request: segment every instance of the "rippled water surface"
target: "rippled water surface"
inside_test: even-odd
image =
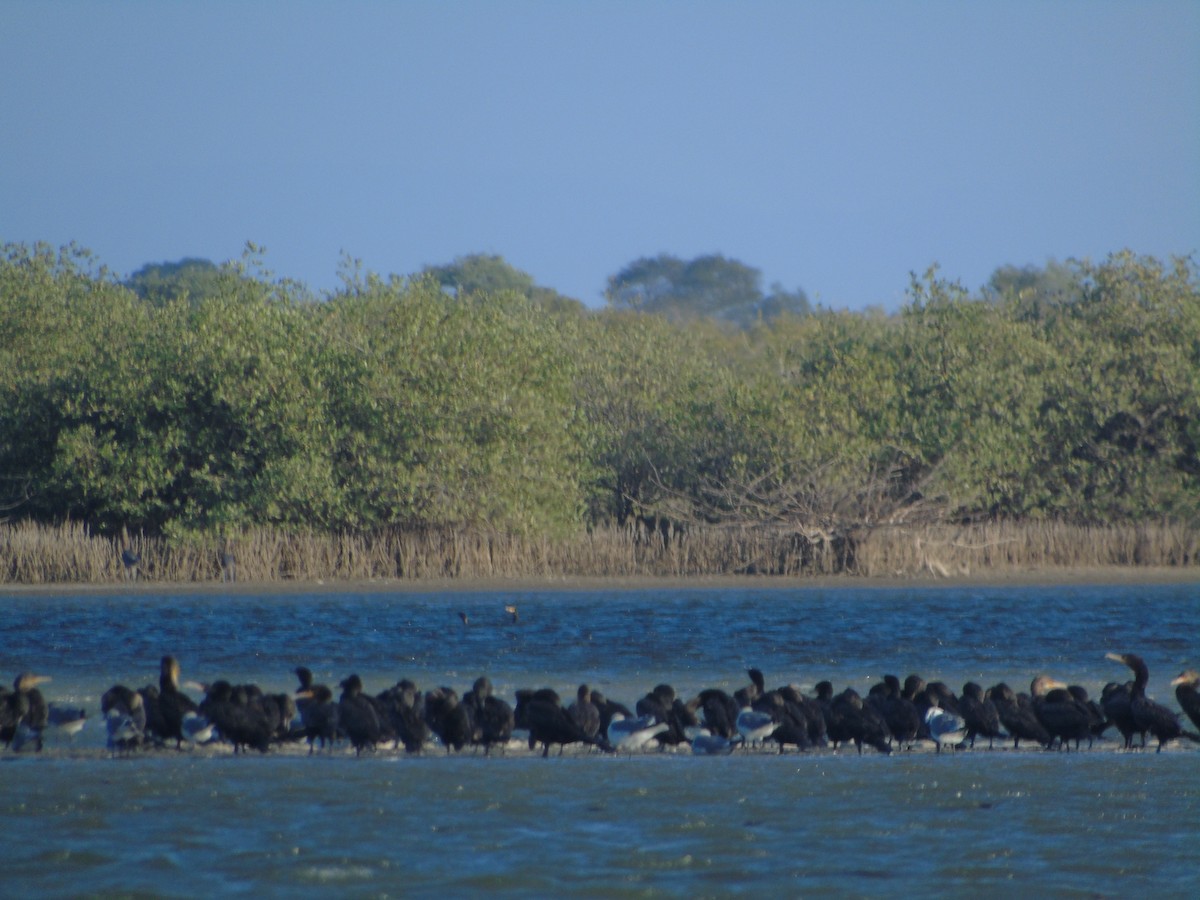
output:
[[[170,752],[109,760],[96,721],[71,745],[50,746],[44,755],[0,753],[0,823],[6,847],[3,895],[146,894],[150,895],[419,896],[481,892],[532,895],[651,896],[957,894],[967,891],[1193,897],[1200,887],[1200,751],[1121,753],[1111,741],[1090,753],[820,754],[528,758],[268,755],[233,758]],[[769,683],[831,681],[865,690],[884,673],[1024,686],[1041,671],[1098,691],[1104,682],[1128,677],[1104,652],[1134,650],[1151,666],[1150,694],[1175,707],[1168,681],[1184,667],[1200,665],[1200,585],[1129,587],[604,591],[414,594],[2,596],[0,672],[37,671],[55,676],[43,693],[97,711],[99,694],[113,683],[150,684],[163,652],[180,657],[186,678],[252,680],[276,692],[295,688],[291,668],[304,663],[328,683],[357,671],[373,692],[404,678],[463,689],[485,672],[508,699],[516,687],[550,685],[567,697],[583,679],[630,705],[656,682],[669,681],[685,696],[707,686],[740,687],[748,664],[764,669]],[[517,604],[520,621],[509,622],[504,605]]]

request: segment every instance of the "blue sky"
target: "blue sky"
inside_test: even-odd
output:
[[[933,263],[974,290],[999,266],[1077,257],[1098,260],[1122,248],[1162,257],[1200,252],[1200,2],[702,2],[53,2],[9,0],[0,6],[0,241],[80,242],[118,273],[180,257],[237,258],[248,239],[266,247],[269,268],[321,290],[334,288],[343,251],[378,273],[408,273],[473,252],[495,253],[561,292],[600,306],[606,278],[642,255],[723,253],[830,307],[896,309],[904,303],[909,274]]]

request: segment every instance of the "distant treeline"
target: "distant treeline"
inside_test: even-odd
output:
[[[1001,270],[977,296],[929,271],[913,279],[908,304],[895,315],[814,310],[741,328],[703,317],[684,320],[618,308],[596,311],[515,291],[449,291],[435,278],[347,274],[342,288],[325,298],[263,272],[253,255],[206,274],[205,297],[138,294],[78,249],[9,244],[0,261],[0,520],[82,524],[96,535],[139,534],[178,541],[267,527],[289,532],[362,534],[395,529],[560,538],[595,528],[636,527],[666,543],[696,528],[764,527],[840,554],[880,526],[1044,521],[1089,526],[1200,523],[1200,294],[1195,263],[1118,254],[1102,262]]]

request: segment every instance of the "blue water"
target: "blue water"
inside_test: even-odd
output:
[[[170,751],[109,760],[97,722],[71,743],[52,744],[43,755],[0,753],[0,826],[6,845],[4,895],[136,894],[182,896],[439,896],[450,894],[649,896],[956,894],[1030,891],[1105,896],[1135,892],[1192,898],[1200,888],[1200,751],[1175,746],[1163,754],[1119,752],[1110,740],[1082,754],[998,751],[879,755],[848,752],[699,758],[690,755],[510,757],[252,755],[242,758]],[[179,656],[186,679],[256,681],[269,690],[294,690],[293,667],[304,663],[330,684],[355,671],[373,692],[408,676],[425,688],[444,683],[462,690],[484,672],[508,698],[517,687],[549,685],[568,697],[582,680],[631,705],[654,684],[668,680],[685,697],[707,686],[739,687],[750,664],[763,669],[769,684],[832,682],[865,690],[884,673],[1022,687],[1041,671],[1098,692],[1105,682],[1129,677],[1105,652],[1136,651],[1150,664],[1150,695],[1175,708],[1169,680],[1183,668],[1200,666],[1200,584],[1122,587],[709,589],[439,593],[0,595],[0,672],[34,671],[51,675],[47,698],[97,708],[99,694],[113,683],[152,684],[162,653]],[[516,624],[503,610],[518,606]]]

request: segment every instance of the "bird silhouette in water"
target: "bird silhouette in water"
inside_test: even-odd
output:
[[[505,606],[505,612],[511,617],[511,623],[516,624],[519,620],[518,610],[516,605],[510,604]]]

